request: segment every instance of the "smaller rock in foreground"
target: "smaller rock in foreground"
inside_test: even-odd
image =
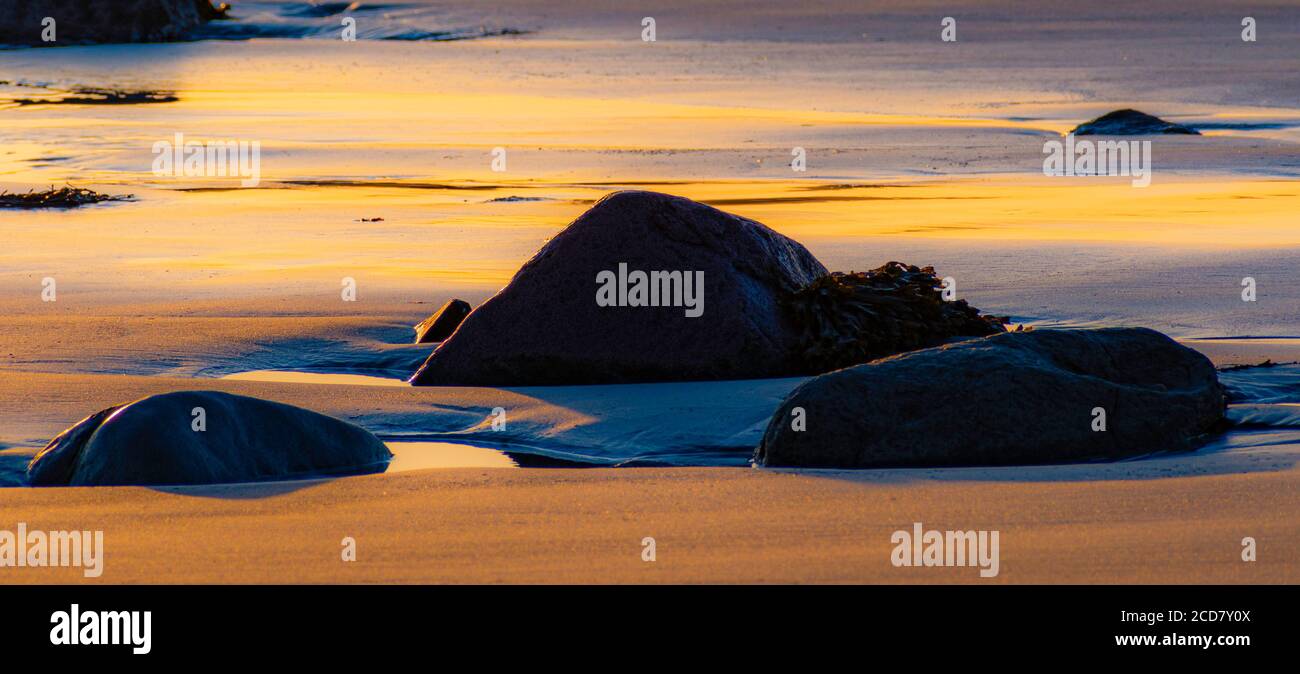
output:
[[[351,423],[286,404],[214,391],[182,391],[151,396],[97,412],[59,434],[32,460],[27,469],[28,482],[34,486],[155,485],[186,485],[243,482],[384,471],[392,455],[384,444],[371,433]]]

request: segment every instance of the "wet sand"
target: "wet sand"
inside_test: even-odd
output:
[[[0,512],[35,529],[103,529],[107,568],[100,579],[84,580],[76,569],[11,569],[5,582],[189,583],[648,582],[982,582],[975,569],[899,569],[889,565],[890,533],[919,521],[933,528],[1001,530],[1001,572],[991,583],[1255,583],[1300,581],[1300,481],[1295,444],[1167,456],[1127,462],[1037,467],[847,471],[764,470],[749,468],[443,468],[305,482],[193,487],[0,488]],[[4,421],[0,467],[18,470],[39,443],[93,410],[148,394],[188,388],[216,389],[288,402],[357,422],[387,418],[418,419],[433,407],[487,409],[512,395],[511,407],[560,428],[593,422],[564,400],[539,400],[519,391],[304,384],[181,377],[0,370],[0,416]],[[143,317],[123,322],[131,336],[100,342],[72,340],[73,349],[98,362],[122,357],[125,342],[140,352],[171,330],[191,330],[196,352],[240,351],[246,321],[234,319],[169,320]],[[70,334],[104,334],[87,319],[56,322]],[[1240,562],[1240,541],[1248,535],[1259,541],[1259,562]],[[358,541],[358,562],[340,561],[341,540],[349,535]],[[1299,356],[1293,343],[1275,344],[1268,356],[1282,361]],[[657,562],[641,562],[641,539],[656,538]],[[343,334],[352,318],[316,319]],[[596,418],[593,434],[618,421]]]
[[[189,488],[85,488],[0,490],[5,513],[23,513],[30,528],[104,530],[106,555],[103,577],[87,582],[77,569],[10,569],[6,582],[189,583],[484,583],[841,582],[902,583],[1295,583],[1300,577],[1300,475],[1293,469],[1280,472],[1132,480],[1034,480],[1009,470],[963,469],[936,476],[931,471],[785,472],[737,468],[665,469],[446,469],[290,484]],[[890,534],[917,521],[934,528],[1001,530],[1001,565],[998,577],[981,580],[975,568],[896,568],[890,565]],[[1258,540],[1259,561],[1240,561],[1241,538]],[[341,562],[341,541],[350,536],[357,541],[357,562]],[[656,539],[656,562],[641,561],[641,542],[647,535]]]

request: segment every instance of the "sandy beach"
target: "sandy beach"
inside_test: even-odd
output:
[[[1284,1],[1251,6],[1264,38],[1242,46],[1240,9],[1207,0],[1087,10],[1070,3],[714,2],[655,1],[631,10],[599,3],[453,2],[407,2],[366,24],[355,43],[333,37],[338,18],[288,19],[279,2],[233,3],[262,33],[255,39],[0,50],[0,190],[20,193],[66,183],[132,199],[68,209],[0,210],[0,527],[105,531],[105,573],[89,580],[76,568],[4,569],[0,583],[1053,583],[1296,584],[1300,575],[1300,118],[1300,13]],[[769,469],[747,465],[773,410],[802,379],[502,388],[404,386],[436,345],[412,343],[412,328],[452,297],[481,306],[544,244],[606,194],[625,188],[668,192],[756,220],[799,242],[831,270],[869,270],[892,260],[936,267],[973,306],[1030,327],[1150,326],[1205,354],[1221,369],[1270,361],[1279,367],[1222,371],[1236,428],[1193,452],[1068,465],[848,470]],[[360,425],[397,449],[400,470],[339,478],[204,487],[22,487],[27,462],[56,434],[101,408],[183,389],[224,391],[296,405]],[[1127,106],[1201,128],[1204,135],[1156,139],[1152,185],[1135,190],[1126,177],[1058,178],[1042,174],[1043,144],[1090,118]],[[915,524],[1002,532],[1000,573],[983,579],[971,568],[901,568],[890,565],[891,533]],[[234,177],[164,177],[151,172],[151,144],[180,134],[193,139],[253,139],[261,143],[260,184],[245,188]],[[57,98],[88,84],[173,93],[174,103],[59,105]],[[958,16],[958,42],[939,42],[940,18]],[[658,41],[641,41],[642,16],[658,18]],[[493,408],[511,411],[506,432],[488,429]],[[1240,561],[1245,537],[1258,541],[1258,562]],[[340,561],[341,540],[356,539],[357,561]],[[1243,278],[1258,282],[1258,301],[1242,302]],[[791,171],[792,148],[806,150],[807,171]],[[642,561],[643,538],[656,539],[657,560]],[[509,153],[505,171],[492,168],[496,149]],[[57,279],[57,301],[44,299],[47,278]],[[357,301],[340,297],[350,278]]]
[[[1295,583],[1297,480],[1294,470],[1271,473],[1168,478],[1102,480],[1019,476],[1010,471],[959,469],[939,478],[921,471],[791,473],[742,469],[667,469],[453,469],[285,485],[191,488],[78,488],[22,491],[6,498],[6,511],[41,512],[28,523],[51,529],[90,527],[105,530],[105,574],[90,581],[76,568],[25,569],[9,574],[11,583],[761,583]],[[917,521],[936,526],[971,523],[1000,529],[1003,537],[1000,575],[988,580],[970,568],[910,569],[890,566],[890,534]],[[1265,542],[1255,565],[1240,563],[1240,538],[1247,533]],[[340,562],[341,540],[349,535],[357,541],[357,562]],[[656,562],[641,561],[642,538],[657,539]]]
[[[89,580],[76,568],[20,569],[5,578],[17,583],[678,583],[966,583],[989,582],[970,569],[897,569],[888,563],[891,533],[915,522],[1001,530],[1003,544],[999,583],[1291,583],[1296,581],[1300,519],[1300,431],[1283,431],[1282,439],[1238,437],[1239,446],[1127,462],[1029,467],[849,471],[756,469],[747,467],[601,468],[492,468],[478,456],[462,459],[477,467],[438,468],[327,480],[201,487],[0,488],[5,513],[41,530],[85,529],[105,531],[105,572]],[[635,409],[619,414],[527,390],[417,388],[204,379],[160,375],[80,374],[7,370],[0,373],[0,412],[7,439],[21,442],[0,452],[0,476],[20,470],[38,444],[90,410],[152,394],[201,387],[292,403],[375,428],[411,427],[393,420],[427,418],[431,405],[486,410],[501,403],[548,429],[609,439],[667,422],[656,409]],[[237,345],[248,321],[207,317],[169,320],[84,318],[58,324],[72,334],[127,333],[114,340],[99,340],[99,362],[115,362],[178,333],[194,335],[188,353],[221,353]],[[1296,344],[1251,349],[1247,357],[1297,360]],[[1240,564],[1240,540],[1249,535],[1262,543],[1258,563]],[[344,564],[338,554],[344,536],[358,541],[358,562]],[[343,335],[355,321],[351,318],[317,319],[323,330]],[[641,561],[641,540],[650,535],[658,543],[655,563]],[[59,362],[94,347],[71,339]],[[714,418],[720,410],[703,402],[696,416]],[[671,444],[671,432],[656,441]]]

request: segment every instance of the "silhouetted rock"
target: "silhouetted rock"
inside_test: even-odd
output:
[[[780,307],[780,298],[805,286],[827,271],[803,246],[761,224],[684,198],[651,192],[627,191],[608,195],[552,239],[518,271],[507,287],[473,311],[456,332],[433,352],[410,382],[416,385],[540,385],[772,377],[800,372],[798,332]],[[605,303],[624,306],[602,306],[597,302],[603,288]],[[675,273],[650,280],[649,272]],[[648,294],[632,293],[633,284]],[[643,301],[661,306],[634,306]]]
[[[224,4],[214,7],[209,0],[0,0],[0,44],[50,46],[102,43],[157,42],[183,39],[187,32],[209,20],[225,18],[227,8]],[[46,17],[54,18],[55,41],[43,41],[44,21]]]
[[[446,303],[436,312],[415,327],[416,334],[415,343],[431,343],[444,341],[451,335],[471,311],[471,306],[465,301],[458,299],[452,299]]]
[[[1076,127],[1070,132],[1076,135],[1133,135],[1178,134],[1199,135],[1198,131],[1189,127],[1165,121],[1157,117],[1131,109],[1121,109],[1106,114]]]
[[[208,484],[383,471],[392,455],[385,445],[371,433],[350,423],[282,403],[212,391],[184,391],[156,395],[95,413],[58,435],[32,460],[27,469],[28,482],[35,486]],[[203,430],[195,430],[195,408],[202,408]]]
[[[872,272],[831,275],[802,245],[760,224],[681,197],[629,190],[609,195],[563,230],[522,267],[506,288],[473,311],[456,331],[432,353],[410,382],[416,385],[548,385],[778,377],[822,372],[902,350],[937,345],[958,336],[981,336],[1003,330],[997,321],[981,317],[963,302],[943,302],[933,270],[892,263]],[[692,305],[693,291],[704,288],[699,307]]]
[[[1211,362],[1202,355],[1151,329],[1115,329],[1091,330],[1037,330],[1007,333],[895,356],[816,377],[797,387],[772,417],[754,459],[767,466],[841,467],[904,467],[1033,464],[1119,458],[1160,451],[1190,449],[1224,422],[1225,394]],[[1104,431],[1095,430],[1097,407],[1104,411]]]

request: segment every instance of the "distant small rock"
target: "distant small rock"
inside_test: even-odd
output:
[[[384,471],[392,456],[385,444],[369,432],[351,423],[282,403],[214,391],[183,391],[150,396],[128,404],[113,406],[88,417],[56,436],[27,466],[27,479],[32,486],[159,485],[216,484]]]
[[[1154,116],[1131,109],[1121,109],[1106,114],[1077,126],[1070,132],[1076,135],[1145,135],[1168,134],[1201,135],[1195,129],[1166,121]]]
[[[946,346],[906,353],[818,376],[798,386],[771,418],[754,458],[758,465],[845,468],[1021,465],[1117,459],[1155,452],[1189,450],[1224,425],[1225,392],[1209,359],[1156,331],[1140,328],[1112,328],[1095,330],[1047,329],[1005,333]]]
[[[440,309],[415,327],[416,336],[415,343],[431,343],[444,341],[454,333],[456,329],[471,312],[471,305],[461,299],[452,299],[444,304]]]

